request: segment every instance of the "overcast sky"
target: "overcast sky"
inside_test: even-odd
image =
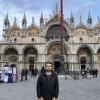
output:
[[[3,28],[3,22],[5,17],[8,11],[9,19],[12,26],[13,22],[13,18],[15,17],[17,18],[17,22],[21,27],[21,22],[25,11],[25,13],[26,13],[28,25],[31,23],[32,17],[32,15],[35,19],[37,25],[39,25],[39,20],[41,13],[42,12],[45,18],[49,18],[50,15],[52,15],[52,13],[55,7],[55,3],[61,1],[59,0],[0,0],[0,40],[3,32],[2,30]],[[89,11],[90,8],[91,13],[92,18],[93,16],[94,25],[97,21],[99,15],[100,17],[100,0],[63,0],[64,2],[64,17],[66,20],[69,16],[70,18],[71,9],[73,12],[73,14],[75,18],[76,23],[77,22],[79,22],[80,15],[81,13],[84,23],[86,23]]]

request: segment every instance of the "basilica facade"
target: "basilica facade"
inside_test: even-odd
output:
[[[3,64],[8,63],[11,65],[16,66],[19,72],[20,72],[23,67],[27,67],[29,69],[34,68],[41,69],[42,66],[44,66],[45,62],[51,61],[55,70],[57,70],[60,68],[61,48],[61,44],[60,46],[61,41],[60,36],[61,36],[60,27],[60,19],[61,19],[58,7],[56,5],[56,9],[55,8],[54,12],[48,21],[45,21],[45,20],[42,13],[40,19],[40,27],[36,26],[34,18],[32,18],[32,22],[31,25],[27,26],[27,18],[25,14],[24,15],[22,21],[22,27],[19,27],[17,23],[15,17],[14,20],[13,25],[10,25],[10,20],[9,22],[8,14],[5,18],[3,28],[3,40],[0,44],[0,64]],[[64,66],[64,70],[68,69],[71,71],[84,69],[88,68],[93,69],[98,68],[96,69],[100,69],[100,22],[99,17],[96,25],[93,25],[93,21],[90,12],[87,19],[87,25],[84,24],[82,20],[82,16],[80,16],[80,22],[76,26],[73,14],[72,12],[69,21],[64,20],[63,23],[63,27],[64,31],[63,36],[63,48]]]

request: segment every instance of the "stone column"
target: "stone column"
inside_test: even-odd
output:
[[[6,59],[5,61],[6,58],[7,60],[7,56],[5,56],[5,55],[1,53],[1,63],[4,64],[5,64]]]
[[[23,62],[23,55],[22,54],[18,54],[18,73],[20,73],[22,69],[23,65],[24,67]]]
[[[45,55],[44,54],[40,54],[38,57],[38,60],[37,60],[39,63],[37,67],[39,70],[40,70],[43,65],[44,67],[45,61]]]
[[[98,58],[97,60],[97,56],[98,55],[94,54],[94,68],[98,68],[98,63],[97,65],[98,60],[97,62]]]
[[[71,71],[74,71],[74,64],[72,62],[71,67]]]
[[[78,67],[79,69],[77,62],[77,55],[74,53],[71,58],[72,62],[71,60],[72,65],[72,69],[73,71],[77,69]]]
[[[3,62],[3,58],[4,58],[3,54],[1,54],[1,62]]]

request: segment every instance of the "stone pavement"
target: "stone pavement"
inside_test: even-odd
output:
[[[84,79],[78,80],[64,80],[64,79],[60,77],[59,80],[60,84],[60,88],[59,99],[57,100],[100,100],[100,78],[94,79],[89,79],[91,80],[86,79],[82,80]],[[30,77],[29,75],[28,81],[24,81],[22,82],[18,81],[17,83],[4,83],[0,84],[0,100],[38,100],[36,96],[36,82],[37,78],[30,78]]]

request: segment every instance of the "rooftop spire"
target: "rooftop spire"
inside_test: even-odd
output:
[[[100,26],[100,18],[98,17],[97,27],[98,26]]]
[[[98,22],[100,22],[100,18],[98,16]]]
[[[6,19],[8,19],[8,11],[5,18]]]
[[[58,2],[56,2],[55,12],[57,16],[59,12],[58,3]]]
[[[72,11],[71,12],[70,23],[71,30],[72,29],[74,29],[74,19]]]
[[[87,25],[91,26],[93,22],[92,19],[90,12],[90,8],[89,11],[89,13],[87,23]]]
[[[32,15],[32,24],[36,23],[34,21],[34,17]]]
[[[71,11],[71,18],[74,18],[73,15],[72,9]]]
[[[82,21],[82,15],[80,15],[80,24],[84,23]]]
[[[43,13],[41,11],[41,18],[39,19],[43,19]]]
[[[7,22],[9,22],[8,13],[7,11],[7,13],[4,21]]]
[[[14,21],[13,26],[17,26],[16,17],[14,17]]]
[[[22,23],[22,27],[24,30],[27,26],[27,22],[25,12],[23,18]]]
[[[89,13],[88,18],[91,18],[91,13],[89,8]]]
[[[4,29],[8,29],[10,26],[10,24],[8,16],[8,11],[4,20]]]
[[[44,26],[44,21],[43,14],[41,12],[40,23],[40,27],[43,28]]]
[[[23,20],[24,19],[26,19],[26,16],[24,12]]]

